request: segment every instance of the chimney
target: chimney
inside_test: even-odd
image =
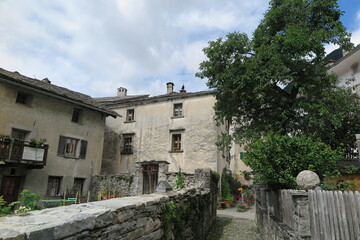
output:
[[[168,82],[167,84],[166,82],[167,88],[167,94],[174,92],[173,91],[174,83],[170,82]]]
[[[118,91],[117,94],[118,97],[123,97],[127,96],[127,89],[122,87],[120,87],[116,90]]]
[[[43,80],[42,78],[42,82],[44,82],[50,84],[51,82],[48,78],[44,78]]]

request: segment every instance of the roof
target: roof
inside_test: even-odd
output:
[[[333,51],[324,58],[324,62],[326,63],[330,62],[334,62],[335,63],[330,66],[331,68],[333,67],[341,62],[351,56],[355,53],[360,50],[360,44],[353,49],[351,51],[344,55],[342,49],[339,48]]]
[[[120,97],[113,97],[95,98],[95,100],[104,105],[110,108],[115,108],[119,106],[125,105],[136,104],[150,103],[153,102],[166,101],[172,99],[177,99],[193,97],[208,95],[213,95],[215,92],[215,90],[206,90],[208,91],[190,92],[173,92],[161,95],[155,96],[150,97],[149,95],[132,95]]]
[[[115,112],[100,104],[91,97],[90,96],[61,87],[49,83],[48,79],[44,79],[44,81],[32,78],[27,77],[17,72],[11,72],[0,68],[0,81],[3,81],[9,84],[16,85],[35,91],[39,92],[46,95],[66,101],[74,103],[87,108],[101,112],[116,118],[119,115]]]
[[[339,49],[336,49],[330,53],[326,56],[325,55],[324,62],[326,63],[332,61],[334,61],[335,62],[343,57],[343,53],[342,49],[338,48]]]

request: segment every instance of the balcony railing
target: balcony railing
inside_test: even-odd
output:
[[[22,141],[13,141],[9,140],[9,141],[4,140],[0,142],[0,161],[4,161],[6,165],[14,166],[23,165],[30,168],[43,168],[46,164],[47,155],[48,149],[48,145],[45,144],[37,145],[30,142]]]

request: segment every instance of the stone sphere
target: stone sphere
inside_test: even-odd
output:
[[[320,180],[318,176],[315,172],[308,170],[304,170],[299,173],[296,178],[296,181],[298,185],[301,190],[307,190],[314,189],[320,184]]]

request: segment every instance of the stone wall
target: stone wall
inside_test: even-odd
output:
[[[310,228],[310,223],[308,205],[308,195],[306,191],[290,190],[283,190],[275,191],[263,185],[255,185],[256,195],[256,217],[257,225],[264,240],[272,239],[285,240],[296,240],[311,239]]]
[[[112,195],[116,195],[116,197],[122,197],[133,196],[137,195],[136,189],[134,185],[134,175],[101,175],[92,177],[91,182],[90,189],[91,195],[91,199],[96,200],[99,194],[104,195],[108,194]]]
[[[64,239],[68,240],[73,239],[173,239],[205,239],[210,228],[216,217],[216,205],[217,181],[216,176],[212,175],[210,169],[196,169],[195,174],[195,184],[197,188],[188,188],[176,192],[162,193],[120,198],[42,210],[0,218],[0,239],[8,240],[13,239]]]

